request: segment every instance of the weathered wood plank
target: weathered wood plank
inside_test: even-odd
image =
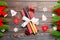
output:
[[[20,11],[20,9],[24,8],[29,5],[34,7],[36,9],[34,10],[43,11],[42,9],[45,7],[47,7],[48,11],[51,11],[53,7],[53,6],[57,4],[57,2],[6,2],[8,3],[8,7],[9,9],[13,9],[17,11]],[[23,4],[23,5],[22,6],[22,4]],[[47,5],[46,6],[46,4],[47,4]]]
[[[11,2],[15,1],[19,2],[24,1],[22,2],[29,1],[35,1],[33,2],[37,1],[40,2],[38,1],[43,1],[41,2],[46,1],[48,2],[51,1],[49,2],[53,1],[53,2],[58,0],[2,0],[5,1],[9,2],[13,1]]]
[[[10,28],[8,32],[4,33],[4,37],[1,39],[0,40],[54,40],[54,38],[50,35],[49,31],[50,30],[52,26],[51,27],[52,17],[52,10],[53,6],[57,4],[57,0],[0,0],[1,1],[6,1],[8,4],[9,11],[8,14],[9,12],[8,18],[11,18],[9,21]],[[24,33],[26,29],[22,28],[21,29],[21,24],[22,24],[20,21],[18,25],[17,23],[17,25],[13,23],[13,19],[16,17],[21,17],[20,14],[21,16],[20,11],[21,9],[26,7],[26,6],[30,5],[34,7],[35,9],[35,17],[39,18],[40,19],[39,24],[39,31],[37,35],[34,35],[26,36]],[[15,32],[12,30],[16,27],[19,28],[19,31],[17,32],[16,33],[17,34],[21,37],[14,38],[13,35],[14,33],[15,35]],[[18,12],[20,12],[14,17],[12,17],[10,13],[11,8],[12,9]],[[49,29],[48,28],[47,32],[44,33],[42,30],[42,26],[45,25],[49,26]],[[48,18],[47,21],[43,22],[42,20],[42,16],[43,14]],[[44,13],[42,9],[45,7],[49,8],[48,9],[48,11]],[[22,36],[19,35],[22,34]]]

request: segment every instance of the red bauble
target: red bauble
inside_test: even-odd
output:
[[[48,29],[48,26],[42,26],[43,33],[44,31],[45,33]]]
[[[0,6],[0,15],[4,16],[4,17],[8,15],[6,14],[8,13],[4,12],[4,9],[7,7],[5,6]]]
[[[3,22],[3,20],[4,19],[0,18],[0,22]]]
[[[56,14],[59,16],[60,16],[60,13]]]
[[[58,25],[57,30],[60,31],[60,26],[59,27]]]
[[[20,18],[16,18],[13,20],[15,24],[18,24],[20,20]]]
[[[59,17],[60,15],[60,8],[56,9],[53,11],[56,12]]]
[[[1,23],[0,22],[0,26],[3,26],[5,24]]]
[[[56,24],[59,25],[60,25],[60,21],[57,21]]]
[[[60,8],[56,9],[55,8],[54,12],[59,13],[60,13]]]

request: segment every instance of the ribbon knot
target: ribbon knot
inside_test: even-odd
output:
[[[30,19],[25,16],[23,16],[22,20],[26,21],[20,26],[24,27],[31,21],[33,23],[37,25],[39,25],[39,19],[34,17],[31,19]]]

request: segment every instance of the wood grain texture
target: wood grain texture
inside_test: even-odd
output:
[[[4,33],[4,36],[2,38],[0,38],[0,40],[55,40],[55,38],[52,35],[50,35],[49,31],[50,31],[50,29],[52,29],[51,22],[52,22],[52,9],[54,5],[56,5],[57,4],[57,0],[1,0],[1,1],[6,1],[8,3],[8,9],[9,9],[9,12],[8,12],[9,14],[8,14],[8,18],[9,18],[9,25],[10,25],[10,28],[8,32]],[[28,6],[28,5],[33,6],[35,8],[35,13],[34,14],[36,18],[39,18],[40,20],[39,22],[40,24],[39,24],[39,31],[38,34],[35,35],[29,35],[28,37],[27,35],[24,34],[24,32],[26,30],[26,28],[21,28],[21,24],[22,24],[22,22],[19,22],[19,24],[17,25],[13,23],[13,21],[15,17],[20,17],[21,18],[21,14],[20,11],[22,8],[25,8],[26,6]],[[10,11],[12,9],[16,11],[19,13],[14,17],[11,16]],[[42,31],[42,26],[44,26],[47,25],[49,28],[45,33]],[[48,18],[47,21],[44,22],[42,21],[42,16],[44,14]],[[48,11],[44,13],[42,9],[45,7],[47,7]],[[15,33],[13,30],[16,27],[19,28],[19,31]],[[13,37],[14,34],[18,34],[19,36],[15,38],[15,37]],[[21,20],[22,21],[22,20]]]
[[[57,2],[57,0],[4,0],[2,1],[13,2],[19,2],[23,1],[24,2],[28,1],[29,2],[30,1],[32,2],[39,1],[37,2],[41,1],[46,2],[44,1],[49,2]]]
[[[56,2],[7,2],[8,4],[8,8],[13,9],[17,11],[20,11],[20,9],[24,8],[29,5],[34,7],[36,11],[44,11],[42,9],[44,8],[42,7],[47,7],[49,12],[50,11],[51,11],[53,7],[53,6],[57,4]],[[23,4],[23,5],[22,6],[22,4]],[[47,4],[47,5],[46,6],[46,4]]]

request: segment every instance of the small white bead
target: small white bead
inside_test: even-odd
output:
[[[53,30],[57,30],[57,27],[53,27]]]
[[[17,32],[18,30],[18,28],[14,28],[14,32]]]
[[[55,16],[55,14],[52,14],[52,16]]]

